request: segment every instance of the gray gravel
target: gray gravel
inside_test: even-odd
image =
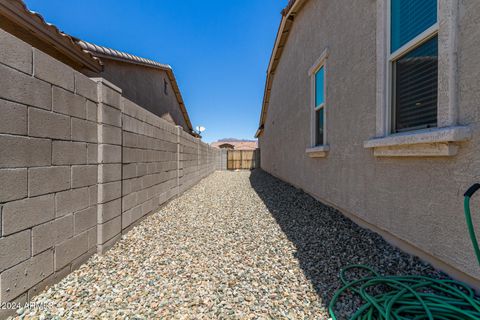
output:
[[[23,319],[169,319],[328,319],[326,305],[339,285],[338,272],[342,266],[354,263],[363,263],[373,266],[382,274],[426,274],[440,277],[432,268],[390,246],[378,236],[355,225],[335,210],[323,205],[301,191],[286,184],[257,169],[252,172],[216,172],[145,220],[126,235],[104,256],[94,256],[87,263],[60,282],[37,296],[33,301],[51,306],[46,310],[30,309],[21,310]],[[357,306],[359,301],[350,300],[342,301],[340,313],[344,316]]]

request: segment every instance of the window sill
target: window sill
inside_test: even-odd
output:
[[[326,157],[329,150],[329,146],[327,145],[320,145],[322,146],[318,146],[306,149],[306,151],[307,155],[311,158],[322,158]]]
[[[424,157],[447,156],[455,156],[458,151],[458,142],[466,141],[471,139],[472,135],[471,129],[467,126],[455,126],[450,127],[421,130],[403,133],[395,134],[386,137],[374,138],[364,142],[364,148],[374,149],[374,156],[379,157]]]

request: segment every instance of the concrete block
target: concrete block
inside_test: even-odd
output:
[[[2,111],[2,115],[0,118],[0,133],[16,134],[23,135],[27,135],[27,108],[26,106],[0,99],[0,110]],[[1,28],[0,33],[1,35]]]
[[[55,113],[47,111],[40,110],[35,108],[29,108],[28,113],[28,130],[29,136],[38,137],[44,137],[49,138],[66,140],[70,140],[70,117]]]
[[[70,166],[60,166],[58,167],[50,167],[30,168],[28,171],[28,188],[30,197],[66,190],[70,188],[71,181],[70,180]]]
[[[97,228],[96,226],[88,230],[88,246],[89,250],[92,248],[96,248],[97,242]]]
[[[80,73],[75,71],[74,73],[75,81],[75,93],[95,102],[98,100],[97,89],[97,83],[84,75]]]
[[[74,214],[74,233],[77,234],[81,233],[95,226],[97,222],[97,206],[93,206],[86,209],[79,211]]]
[[[2,75],[0,78],[0,98],[2,98],[20,103],[44,109],[51,110],[51,105],[52,97],[50,84],[39,80],[18,71],[0,64],[0,74]]]
[[[121,197],[121,181],[116,181],[118,182],[113,182],[101,184],[98,184],[98,202],[101,203],[105,203],[110,201]]]
[[[105,85],[101,85],[100,88],[101,92],[100,93],[101,98],[101,102],[115,108],[120,110],[121,108],[121,101],[122,97],[121,93],[120,93]]]
[[[122,165],[120,164],[102,164],[98,165],[98,181],[99,183],[103,183],[115,181],[118,181],[122,179]]]
[[[80,267],[85,263],[87,262],[90,257],[96,253],[96,248],[89,248],[85,253],[78,257],[73,260],[71,264],[71,270],[72,272],[76,270]]]
[[[48,249],[59,243],[60,243],[73,236],[73,231],[74,226],[73,221],[73,216],[71,214],[60,218],[37,226],[32,229],[32,254],[35,255]]]
[[[138,202],[137,201],[137,193],[134,192],[123,197],[122,198],[122,211],[126,211],[136,206]]]
[[[123,147],[119,146],[104,144],[100,144],[99,146],[99,150],[98,159],[99,163],[120,163],[122,160],[122,148]]]
[[[72,118],[71,123],[71,130],[72,140],[77,141],[83,141],[87,142],[96,143],[97,141],[97,123],[89,121],[75,118]]]
[[[98,128],[98,142],[104,144],[108,144],[121,145],[122,141],[122,130],[121,128],[108,125],[99,125]]]
[[[4,30],[0,29],[0,43],[2,43],[2,50],[0,50],[0,62],[25,73],[32,74],[32,47],[28,44],[17,38]]]
[[[7,270],[0,274],[0,301],[9,301],[26,291],[53,273],[53,250],[48,250]]]
[[[109,124],[114,126],[121,127],[122,122],[121,121],[121,111],[104,104],[99,104],[98,107],[98,122],[100,123]]]
[[[46,81],[73,92],[74,90],[74,76],[73,69],[50,56],[46,54],[35,48],[33,48],[33,73],[35,77]]]
[[[122,160],[125,164],[126,163],[143,162],[144,158],[144,151],[140,149],[128,148],[124,147],[122,150]]]
[[[39,294],[45,289],[54,285],[59,282],[64,278],[71,272],[70,267],[71,266],[68,266],[64,268],[55,272],[40,282],[36,284],[31,288],[28,291],[28,296],[30,300],[35,296]]]
[[[96,103],[89,100],[87,100],[86,105],[86,119],[93,122],[97,122],[97,105]]]
[[[139,191],[138,190],[137,197],[137,202],[140,204],[148,200],[148,191],[147,189],[143,189]]]
[[[125,131],[123,131],[123,146],[127,147],[131,147],[134,148],[139,146],[138,140],[138,136],[137,134]]]
[[[103,204],[98,204],[98,208],[97,209],[98,213],[96,222],[100,223],[104,223],[116,217],[121,215],[121,209],[122,211],[121,204],[121,199],[117,199]]]
[[[145,215],[149,213],[153,210],[155,209],[152,198],[142,204],[142,215]]]
[[[102,244],[97,244],[97,253],[100,254],[105,254],[115,243],[121,239],[121,234],[118,234],[106,242]],[[99,239],[96,240],[99,241]]]
[[[30,250],[31,250],[30,243],[30,230],[26,230],[6,237],[0,238],[0,272],[28,259],[31,255]]]
[[[132,178],[134,179],[123,180],[122,183],[122,193],[123,195],[127,195],[133,192],[139,191],[141,188],[141,180],[138,178]]]
[[[87,144],[79,142],[57,141],[52,141],[52,163],[55,165],[63,165],[86,164],[87,162]]]
[[[98,162],[98,145],[96,144],[88,144],[87,147],[87,163],[90,164],[97,164]]]
[[[67,214],[73,213],[86,208],[89,206],[89,190],[87,186],[86,188],[74,189],[58,193],[55,196],[55,215],[58,217],[63,216]]]
[[[98,186],[96,185],[89,187],[89,204],[92,205],[96,205],[98,201]]]
[[[26,197],[28,193],[27,176],[27,169],[0,169],[0,202],[4,202],[16,200],[21,199]]]
[[[16,309],[4,308],[0,308],[0,319],[8,319],[12,316],[16,316]],[[25,292],[24,293],[17,297],[12,300],[15,304],[16,305],[25,305],[26,302],[27,304],[28,298],[28,294],[29,293]]]
[[[76,258],[80,256],[84,253],[88,251],[88,233],[84,232],[65,241],[61,243],[55,247],[55,270],[59,270],[61,269],[70,263]]]
[[[98,224],[97,227],[97,233],[99,244],[103,244],[114,237],[115,236],[121,233],[121,216],[118,216],[118,217],[111,220],[103,224]]]
[[[71,170],[72,184],[72,188],[77,188],[94,185],[97,183],[97,165],[84,165],[82,166],[72,166]]]
[[[137,165],[136,163],[133,163],[129,164],[124,164],[123,167],[123,179],[128,179],[137,177]]]
[[[66,90],[54,86],[52,90],[52,105],[53,111],[64,114],[84,119],[86,118],[86,99],[83,97],[75,94]]]
[[[54,208],[54,194],[10,202],[4,205],[2,212],[2,231],[3,235],[8,235],[31,227],[54,219],[55,215]]]
[[[145,163],[138,163],[137,166],[137,176],[139,177],[143,176],[147,174],[147,164]]]

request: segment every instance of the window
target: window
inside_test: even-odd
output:
[[[315,74],[314,80],[315,82],[315,103],[314,107],[315,117],[315,146],[324,145],[325,143],[324,139],[325,133],[324,135],[325,121],[324,117],[325,111],[325,69],[323,65]]]
[[[328,72],[327,66],[328,48],[327,48],[308,71],[308,75],[310,78],[311,87],[310,88],[310,101],[309,108],[311,116],[311,141],[308,148],[306,150],[307,155],[311,158],[321,158],[326,157],[329,150],[329,147],[327,143],[327,137],[326,122],[327,118],[326,83],[326,76]]]
[[[438,101],[438,45],[437,0],[390,0],[390,50],[389,63],[391,86],[390,102],[391,106],[391,132],[394,133],[429,128],[437,126]]]
[[[376,35],[377,57],[376,128],[375,135],[364,142],[364,147],[372,149],[375,157],[443,157],[456,155],[463,141],[471,139],[473,133],[469,126],[459,125],[458,118],[458,35],[460,0],[377,0],[377,28]]]

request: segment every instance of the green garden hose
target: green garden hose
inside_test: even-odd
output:
[[[350,265],[340,270],[340,278],[344,286],[335,293],[329,305],[329,312],[332,319],[337,320],[335,313],[335,307],[341,296],[349,292],[356,294],[362,299],[363,305],[351,316],[350,320],[417,320],[424,319],[457,320],[480,319],[480,299],[468,285],[454,280],[438,279],[422,276],[409,275],[405,276],[382,276],[370,267],[363,265]],[[470,210],[470,199],[474,193],[480,189],[480,184],[475,184],[464,193],[464,204],[465,218],[475,254],[480,266],[480,250],[472,222]],[[370,275],[356,280],[347,280],[346,273],[352,269],[362,270]]]

